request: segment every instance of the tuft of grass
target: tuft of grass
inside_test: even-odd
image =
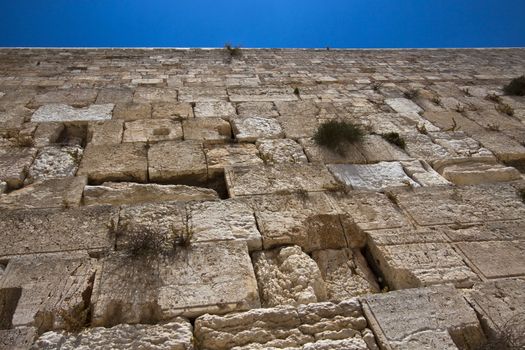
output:
[[[513,116],[514,114],[514,109],[509,105],[504,103],[500,103],[495,106],[496,111],[501,112],[499,113],[505,114],[509,116]]]
[[[232,43],[226,43],[224,46],[224,47],[226,51],[230,56],[232,58],[238,58],[242,56],[242,52],[240,46],[238,45],[234,47],[230,44]]]
[[[511,82],[503,87],[503,90],[506,95],[519,96],[525,96],[525,75],[522,75],[522,76],[512,79]]]
[[[396,132],[391,132],[381,135],[384,139],[390,143],[395,145],[402,149],[406,149],[406,143],[403,137],[402,137]]]
[[[501,97],[495,94],[496,93],[490,93],[492,94],[487,94],[485,97],[486,100],[491,101],[495,103],[501,103]]]
[[[458,102],[455,108],[455,111],[459,113],[464,113],[466,109],[464,105],[463,105]]]
[[[440,97],[438,96],[434,96],[431,98],[431,102],[438,106],[442,106],[442,102]]]
[[[299,96],[300,94],[300,92],[298,87],[295,87],[293,91],[294,95]]]
[[[470,97],[473,95],[470,92],[469,88],[463,88],[461,91],[466,95],[464,96]]]
[[[373,83],[372,86],[373,91],[379,91],[381,88],[383,84],[381,82],[377,82],[377,81]]]
[[[345,153],[345,145],[355,143],[362,141],[364,134],[363,130],[359,126],[347,121],[330,120],[320,125],[313,138],[316,144],[323,146],[342,155]]]
[[[419,91],[416,89],[410,89],[406,91],[405,90],[404,94],[403,94],[405,98],[410,99],[414,99],[419,96]]]
[[[179,231],[172,227],[170,235],[151,228],[146,228],[131,230],[126,225],[119,228],[117,235],[125,235],[127,242],[125,249],[131,257],[162,255],[167,256],[175,255],[179,248],[185,249],[190,247],[193,234],[191,231]]]

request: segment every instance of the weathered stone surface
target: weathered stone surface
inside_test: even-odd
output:
[[[98,186],[88,186],[84,187],[83,198],[83,204],[88,205],[110,204],[113,205],[130,204],[146,202],[181,201],[204,200],[212,200],[218,198],[217,193],[211,189],[181,185],[140,184],[131,182],[106,182]]]
[[[432,186],[451,185],[451,183],[437,172],[427,163],[423,160],[415,160],[413,161],[402,161],[401,164],[406,174],[422,186]]]
[[[453,342],[460,349],[475,348],[483,343],[485,339],[475,313],[459,293],[451,286],[436,286],[434,287],[411,289],[383,294],[370,295],[363,299],[363,307],[381,348],[402,349],[430,349],[433,344],[445,349],[456,349],[452,346]]]
[[[57,142],[60,136],[65,129],[64,123],[60,122],[49,122],[45,123],[41,123],[37,124],[37,126],[33,136],[33,142],[35,147],[44,147],[53,144]]]
[[[36,328],[32,327],[21,327],[12,329],[4,330],[0,330],[0,348],[6,350],[25,350],[30,348],[33,342],[38,335]]]
[[[187,209],[189,232],[191,232],[193,242],[208,242],[237,240],[246,242],[250,251],[255,250],[260,250],[262,246],[262,240],[255,221],[255,217],[252,209],[243,202],[232,200],[227,200],[223,201],[209,201],[190,203]]]
[[[167,119],[146,119],[142,120],[138,120],[124,123],[124,127],[123,142],[153,142],[171,140],[181,140],[183,136],[182,126],[180,122]]]
[[[35,96],[31,103],[31,106],[36,106],[36,107],[47,104],[64,104],[71,105],[75,107],[84,107],[94,102],[97,96],[98,92],[92,89],[74,88],[66,89],[54,90]]]
[[[101,273],[97,277],[91,301],[94,306],[92,320],[92,326],[109,326],[121,323],[135,323],[167,320],[180,315],[193,317],[208,313],[222,314],[232,311],[240,311],[260,307],[256,282],[246,244],[241,242],[214,242],[196,244],[174,256],[150,260],[145,257],[134,257],[127,255],[119,255],[111,256],[103,260]]]
[[[294,139],[305,138],[313,137],[319,125],[319,123],[317,119],[313,117],[303,117],[299,115],[285,115],[283,116],[279,116],[277,119],[283,130],[284,134],[286,138]]]
[[[484,277],[489,279],[494,278],[521,276],[525,275],[525,241],[489,241],[485,242],[461,242],[456,244],[472,264],[474,269],[478,270]]]
[[[429,133],[430,138],[437,144],[438,144],[453,154],[457,157],[464,158],[473,158],[479,161],[487,161],[495,159],[494,155],[487,149],[481,146],[479,142],[467,136],[464,132],[456,131],[449,131],[445,132],[433,132]]]
[[[415,158],[422,159],[432,164],[435,162],[433,161],[454,157],[455,153],[449,151],[440,145],[433,142],[431,138],[427,135],[418,133],[412,133],[405,136],[406,146],[406,150],[409,155]]]
[[[272,307],[282,305],[291,305],[295,306],[299,305],[319,302],[327,299],[325,284],[320,271],[315,261],[302,251],[300,247],[296,246],[280,248],[253,253],[253,260],[254,268],[258,283],[262,307]]]
[[[210,145],[206,145],[204,150],[205,152],[209,175],[212,176],[223,174],[225,167],[232,166],[239,166],[262,165],[263,161],[259,156],[259,152],[257,148],[254,144],[214,144]]]
[[[224,118],[228,119],[228,118],[236,116],[236,109],[231,103],[223,101],[219,101],[215,102],[197,102],[194,109],[195,117],[199,118],[200,117],[215,117]]]
[[[87,321],[87,310],[89,303],[85,296],[89,296],[97,267],[95,260],[91,259],[84,253],[72,253],[68,254],[55,254],[36,256],[15,257],[10,259],[5,271],[0,278],[0,289],[11,288],[21,288],[21,292],[16,309],[12,317],[12,326],[33,326],[37,328],[39,333],[50,330],[67,328],[72,320],[82,325]]]
[[[242,117],[258,116],[259,117],[275,117],[279,115],[279,114],[273,102],[242,102],[237,104],[237,111],[239,116]]]
[[[173,89],[166,88],[144,87],[138,87],[135,91],[133,98],[133,102],[138,103],[164,102],[176,102],[178,94],[177,90]]]
[[[107,206],[96,206],[98,207],[68,209],[70,210],[48,209],[2,210],[0,217],[0,226],[3,237],[0,243],[0,256],[18,255],[60,251],[81,250],[91,250],[98,251],[108,249],[113,246],[113,238],[110,233],[111,222],[115,219],[116,211]]]
[[[236,139],[242,142],[252,142],[262,138],[270,139],[275,138],[281,138],[285,136],[280,125],[276,119],[260,117],[242,117],[233,119],[232,120],[232,127]]]
[[[114,144],[118,144],[122,142],[124,123],[120,120],[110,120],[106,121],[90,123],[88,127],[88,143],[95,145]]]
[[[395,111],[399,113],[413,113],[411,112],[418,113],[423,112],[423,110],[416,104],[410,100],[409,100],[405,98],[393,98],[389,99],[385,99],[385,103]]]
[[[231,140],[232,134],[230,123],[228,121],[217,118],[197,118],[193,119],[184,120],[182,124],[184,132],[184,140],[198,140],[207,141],[208,143],[219,142],[225,142]]]
[[[142,103],[120,103],[116,104],[113,112],[113,119],[128,121],[132,121],[142,119],[147,119],[151,118],[152,108],[150,104]]]
[[[193,109],[191,104],[182,102],[161,102],[157,103],[152,103],[152,117],[158,119],[165,119],[182,120],[192,118],[194,117]]]
[[[207,178],[207,172],[206,159],[202,145],[199,141],[171,141],[161,142],[150,146],[148,153],[148,167],[149,177],[151,181],[163,183],[172,182],[192,184],[191,183],[205,182]]]
[[[440,236],[433,232],[405,232],[412,230],[408,228],[385,231],[381,230],[368,232],[367,246],[376,266],[380,267],[383,276],[390,289],[400,289],[413,288],[439,284],[451,283],[462,288],[470,287],[479,279],[476,275],[465,263],[460,255],[455,251],[451,245],[444,240],[444,236]],[[391,237],[407,237],[395,243],[386,242],[382,236]],[[414,241],[410,241],[410,237],[415,237]]]
[[[228,95],[226,89],[218,87],[186,87],[179,89],[178,101],[189,102],[208,102],[225,101],[228,99]]]
[[[0,198],[0,208],[24,209],[35,208],[66,208],[79,206],[82,196],[83,189],[87,182],[87,178],[83,176],[81,177],[67,177],[56,179],[42,180],[33,184],[11,192],[1,197]]]
[[[472,185],[484,183],[504,182],[522,179],[521,178],[521,174],[516,168],[492,162],[480,162],[473,161],[469,162],[464,162],[457,164],[444,165],[439,169],[443,177],[457,185]]]
[[[6,183],[9,188],[16,188],[21,187],[28,171],[37,153],[37,149],[31,148],[20,148],[0,148],[0,180]]]
[[[232,102],[242,102],[247,101],[254,102],[277,101],[296,101],[298,97],[293,94],[293,89],[291,88],[286,89],[278,88],[254,88],[248,89],[228,89],[229,97]]]
[[[281,116],[290,115],[296,115],[306,117],[316,117],[319,113],[320,109],[314,102],[310,101],[276,101],[275,104],[278,111]]]
[[[32,114],[31,121],[36,122],[74,121],[108,120],[112,118],[112,113],[114,106],[113,104],[92,105],[85,108],[77,108],[64,104],[52,104],[48,105],[44,105]]]
[[[28,173],[25,183],[31,183],[35,181],[64,177],[74,176],[77,171],[83,152],[83,148],[76,146],[66,146],[58,147],[51,146],[41,149],[30,167]]]
[[[293,164],[282,163],[271,166],[229,167],[225,169],[225,175],[229,193],[231,197],[260,194],[282,193],[286,193],[306,191],[310,192],[323,191],[328,191],[338,188],[336,181],[324,166],[313,164]]]
[[[275,139],[273,140],[259,139],[256,143],[262,158],[264,159],[266,164],[283,163],[307,163],[308,159],[304,153],[302,147],[295,141],[288,139]]]
[[[380,289],[373,273],[370,269],[364,257],[358,249],[352,249],[345,248],[336,250],[332,249],[324,250],[317,250],[312,253],[312,257],[316,262],[319,268],[326,287],[327,295],[327,300],[334,301],[340,301],[365,294],[373,293],[377,293]]]
[[[133,90],[126,88],[104,88],[99,91],[97,98],[95,102],[96,104],[117,103],[125,103],[132,102]]]
[[[3,194],[7,189],[7,183],[3,181],[0,181],[0,194]]]
[[[378,350],[377,346],[364,318],[358,300],[352,299],[337,304],[326,302],[300,306],[296,308],[289,306],[252,310],[245,312],[222,316],[206,315],[199,317],[195,323],[195,335],[197,343],[201,348],[213,350],[240,349],[317,349]]]
[[[343,164],[331,164],[327,167],[341,183],[353,189],[379,191],[394,187],[419,187],[420,185],[407,176],[399,162],[381,162],[376,164],[363,165]]]
[[[88,328],[78,333],[56,332],[49,332],[42,334],[34,344],[32,349],[46,349],[50,350],[59,348],[63,350],[88,349],[98,350],[111,349],[116,349],[120,350],[131,349],[172,350],[193,350],[193,340],[192,327],[189,321],[181,317],[177,317],[172,321],[168,323],[156,325],[141,325],[143,324],[131,325],[123,324],[108,328],[100,327]]]
[[[0,105],[0,131],[10,130],[17,129],[21,128],[24,121],[28,120],[31,115],[31,110],[27,108],[22,105],[10,105],[4,106]]]
[[[525,220],[521,219],[516,221],[499,221],[489,222],[478,225],[454,225],[450,226],[450,229],[445,231],[448,237],[454,242],[483,241],[496,241],[519,240],[525,240]]]
[[[144,143],[137,142],[135,143],[129,143],[110,145],[88,145],[85,150],[77,175],[87,175],[90,184],[98,184],[109,181],[127,181],[146,182],[148,174],[148,166],[147,151]]]
[[[263,238],[263,245],[265,249],[286,244],[294,244],[309,252],[319,249],[336,249],[346,247],[347,243],[345,236],[338,214],[325,194],[321,193],[307,193],[309,194],[277,195],[261,196],[251,199],[251,203],[255,210],[258,225]]]

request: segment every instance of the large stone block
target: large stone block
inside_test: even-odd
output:
[[[228,119],[232,117],[236,116],[236,109],[231,103],[223,101],[218,101],[216,102],[197,102],[194,109],[195,117],[199,118],[200,117],[216,117]]]
[[[295,141],[288,139],[276,139],[272,140],[260,139],[256,143],[262,158],[264,159],[266,164],[281,163],[308,163],[308,159],[304,153],[302,147]]]
[[[118,144],[122,142],[123,130],[124,125],[123,121],[119,120],[109,120],[100,122],[90,123],[88,127],[88,142],[95,145],[112,144]]]
[[[52,146],[48,146],[40,150],[29,169],[25,183],[31,183],[36,181],[74,176],[76,173],[83,154],[83,149],[78,146],[64,146],[60,147]]]
[[[71,105],[77,107],[84,107],[94,102],[97,97],[98,92],[97,90],[80,88],[70,88],[68,89],[62,89],[49,91],[42,94],[37,95],[31,102],[31,107],[37,107],[41,105],[50,104],[66,104]]]
[[[211,177],[223,174],[225,167],[232,166],[239,166],[262,165],[263,161],[259,156],[259,152],[257,148],[254,144],[212,144],[210,145],[206,145],[204,150],[206,154],[206,158],[209,176]]]
[[[0,330],[0,348],[4,350],[25,350],[30,348],[34,341],[38,336],[36,328],[32,327],[21,327],[12,329],[4,330]]]
[[[285,136],[278,121],[272,118],[256,117],[241,117],[232,119],[232,126],[235,138],[241,142],[253,142],[259,139],[264,138],[268,139],[275,138],[281,138]]]
[[[48,105],[44,105],[34,112],[31,118],[31,122],[56,122],[79,121],[87,121],[108,120],[112,118],[112,113],[114,106],[113,104],[91,105],[89,107],[81,108],[77,108],[64,104],[52,104]]]
[[[120,103],[115,105],[113,115],[114,119],[127,121],[131,121],[143,119],[150,119],[152,112],[152,108],[150,104],[144,103]]]
[[[232,133],[230,124],[228,121],[218,118],[195,118],[193,119],[184,120],[182,124],[185,140],[196,140],[207,141],[207,143],[227,142],[232,139]]]
[[[439,171],[443,177],[457,185],[473,185],[485,183],[506,182],[521,179],[522,175],[516,168],[499,164],[495,162],[488,162],[466,161],[455,164],[444,165],[439,168]]]
[[[273,102],[242,102],[237,104],[237,112],[239,116],[244,117],[254,116],[263,117],[275,117],[280,116]]]
[[[135,91],[133,97],[133,101],[136,103],[166,102],[176,102],[178,94],[177,90],[173,89],[166,88],[146,87],[138,87]]]
[[[405,98],[391,98],[389,99],[385,99],[385,103],[395,111],[399,113],[419,113],[424,111],[416,104],[410,100]]]
[[[124,132],[122,142],[153,142],[171,140],[181,140],[183,137],[183,132],[181,123],[177,121],[173,121],[169,119],[144,119],[140,120],[132,121],[124,123]]]
[[[110,145],[94,145],[90,144],[86,147],[77,175],[87,175],[90,183],[95,184],[99,184],[108,181],[125,181],[146,182],[148,177],[148,163],[147,152],[145,143],[140,143],[129,143]]]
[[[475,225],[451,225],[449,229],[445,231],[446,235],[454,242],[485,241],[502,241],[525,240],[525,219],[513,221],[496,221]]]
[[[177,316],[195,317],[207,313],[221,314],[233,311],[241,311],[259,307],[257,286],[246,244],[241,242],[213,242],[193,245],[175,255],[163,258],[134,257],[127,254],[111,256],[103,260],[101,272],[96,279],[92,299],[93,306],[92,326],[109,326],[121,323],[136,323],[169,320]]]
[[[159,119],[186,120],[185,119],[193,118],[194,116],[192,105],[190,103],[180,102],[160,102],[152,104],[152,118]]]
[[[22,186],[27,173],[37,153],[37,149],[31,148],[0,148],[0,181],[6,182],[9,188],[17,188]]]
[[[284,115],[277,118],[277,119],[283,130],[284,134],[286,138],[295,139],[306,138],[313,137],[319,125],[318,120],[314,117],[304,117],[300,115]]]
[[[297,96],[293,94],[292,88],[283,89],[279,88],[240,88],[236,89],[228,89],[229,97],[230,101],[235,102],[243,102],[247,101],[251,102],[280,101],[296,101],[298,100]]]

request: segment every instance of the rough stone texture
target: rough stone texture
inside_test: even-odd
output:
[[[262,240],[255,221],[255,217],[252,209],[243,202],[232,200],[226,200],[224,201],[207,201],[191,203],[187,207],[188,215],[188,228],[192,235],[192,242],[208,242],[237,240],[246,242],[250,251],[255,250],[260,250],[262,246]]]
[[[225,142],[231,140],[232,134],[230,123],[228,121],[217,118],[196,118],[194,119],[190,119],[183,121],[184,139],[187,140],[200,140],[210,142]]]
[[[131,121],[142,119],[147,119],[151,118],[152,108],[150,104],[140,103],[122,103],[120,104],[116,104],[114,110],[113,114],[113,118],[118,120]]]
[[[64,131],[65,127],[64,123],[60,122],[49,122],[45,123],[41,123],[36,126],[36,130],[34,132],[33,138],[33,142],[35,147],[43,147],[51,145],[56,143],[63,131]]]
[[[244,117],[254,116],[265,117],[275,117],[280,116],[273,102],[242,102],[237,104],[237,111],[239,116]]]
[[[42,334],[34,344],[32,349],[46,349],[50,350],[59,348],[63,350],[90,350],[117,349],[121,350],[130,349],[175,350],[193,350],[193,340],[192,327],[188,320],[179,317],[168,323],[156,325],[130,325],[124,324],[115,326],[110,328],[98,327],[86,329],[79,333],[55,332],[49,332]]]
[[[144,143],[135,142],[137,143],[130,143],[110,145],[88,145],[85,150],[78,170],[77,175],[87,175],[91,185],[108,181],[127,181],[146,182],[148,174],[148,166],[147,151]]]
[[[20,327],[15,329],[5,330],[0,330],[0,348],[4,350],[22,350],[29,349],[33,343],[34,340],[37,336],[37,330],[33,327]]]
[[[6,183],[9,188],[16,188],[21,187],[31,164],[36,156],[37,150],[33,148],[0,148],[0,180]]]
[[[98,206],[96,207],[70,209],[65,211],[57,209],[2,210],[0,214],[0,228],[2,232],[2,239],[0,243],[0,256],[18,255],[51,252],[77,250],[88,250],[99,251],[108,249],[113,246],[114,239],[111,235],[110,230],[112,220],[116,219],[116,211],[109,206]]]
[[[135,91],[133,98],[133,101],[137,103],[165,102],[176,102],[178,93],[176,89],[172,89],[149,87],[138,87]]]
[[[365,313],[377,338],[379,345],[383,348],[400,349],[432,349],[431,345],[436,345],[441,349],[456,349],[451,345],[455,343],[458,349],[473,349],[482,344],[485,339],[474,310],[469,306],[457,290],[449,286],[438,286],[440,287],[419,288],[369,296],[363,299]]]
[[[256,117],[246,117],[236,118],[232,120],[232,127],[236,139],[242,142],[252,142],[262,138],[270,139],[281,138],[285,136],[280,125],[276,119],[260,117],[254,116]]]
[[[522,179],[521,178],[521,174],[516,168],[499,164],[494,162],[489,163],[477,162],[473,162],[456,164],[452,164],[448,166],[444,166],[440,168],[441,175],[448,180],[457,185],[472,185],[484,183],[504,182]]]
[[[264,159],[266,164],[283,163],[307,163],[308,159],[304,153],[302,147],[296,142],[289,139],[279,139],[271,140],[259,139],[256,143],[262,158]]]
[[[364,257],[358,249],[352,249],[345,248],[336,250],[331,249],[325,250],[317,250],[312,253],[312,257],[316,262],[319,267],[323,279],[325,283],[327,294],[327,299],[331,301],[342,301],[347,299],[365,294],[377,293],[380,289],[373,273],[370,269]]]
[[[179,142],[173,141],[167,141],[151,145],[148,152],[148,169],[150,181],[165,183],[175,181],[178,183],[186,183],[190,184],[207,181],[207,172],[206,159],[202,144],[197,141],[183,141]]]
[[[364,318],[358,300],[352,299],[336,304],[327,302],[306,305],[295,308],[290,306],[252,310],[245,312],[222,316],[206,315],[199,317],[195,323],[195,334],[197,343],[201,348],[213,350],[240,349],[321,349],[374,350],[378,349],[376,344]]]
[[[228,119],[228,118],[236,116],[236,110],[234,106],[230,103],[223,101],[218,101],[216,102],[197,102],[194,109],[195,117],[199,118],[200,117],[215,117],[224,118]]]
[[[93,89],[77,88],[68,88],[66,89],[52,90],[44,93],[36,95],[31,102],[31,107],[38,106],[48,104],[55,104],[62,103],[76,107],[84,107],[94,102],[97,96],[97,91]]]
[[[83,253],[74,254],[56,254],[37,256],[14,257],[10,260],[5,271],[0,278],[0,289],[11,288],[21,288],[21,292],[16,309],[12,317],[12,326],[34,326],[41,332],[50,330],[67,328],[71,318],[80,324],[85,324],[87,320],[87,312],[83,312],[90,305],[85,296],[89,296],[97,266],[96,262]]]
[[[231,197],[243,196],[260,194],[303,192],[329,191],[339,187],[333,177],[324,166],[312,164],[291,164],[281,163],[274,166],[239,166],[229,167],[225,169],[226,182],[228,187],[228,191]]]
[[[259,196],[250,201],[255,210],[258,226],[263,238],[263,245],[265,249],[285,244],[294,244],[309,252],[319,249],[336,249],[346,247],[347,243],[344,232],[338,214],[327,196],[322,193],[310,193],[306,194],[276,195]]]
[[[9,209],[48,208],[67,208],[79,206],[82,196],[83,189],[87,182],[87,178],[83,176],[81,177],[71,177],[56,179],[43,180],[14,191],[0,197],[0,208]]]
[[[289,246],[291,247],[278,248],[261,252],[254,252],[253,259],[254,268],[258,283],[262,307],[272,307],[282,305],[291,305],[295,306],[323,301],[327,299],[326,287],[320,271],[315,261],[302,251],[300,247],[296,246]]]
[[[427,163],[423,160],[415,160],[413,161],[402,161],[401,164],[406,174],[422,186],[434,186],[451,185],[451,183],[437,172]]]
[[[44,148],[39,151],[34,161],[30,167],[25,182],[30,183],[37,181],[55,178],[74,176],[76,174],[83,152],[83,148],[76,146],[70,146],[56,147],[50,146]]]
[[[245,242],[216,242],[196,244],[174,256],[152,260],[145,257],[132,257],[125,255],[110,256],[102,262],[101,274],[97,274],[91,302],[94,306],[92,318],[92,326],[110,326],[120,323],[136,323],[168,320],[179,315],[193,317],[208,313],[222,314],[233,311],[240,311],[260,307],[256,281]]]
[[[171,140],[181,140],[183,136],[182,126],[180,122],[169,120],[171,119],[148,119],[144,120],[138,120],[124,123],[124,132],[122,142],[153,142]]]
[[[220,144],[216,145],[206,145],[205,150],[208,172],[210,176],[221,175],[223,174],[226,167],[233,166],[246,166],[263,164],[263,160],[259,156],[259,152],[256,146],[252,144]]]
[[[409,100],[405,98],[394,98],[390,99],[385,99],[385,103],[389,106],[395,111],[399,113],[419,113],[423,111],[419,106],[410,100]]]
[[[204,200],[211,200],[219,198],[214,190],[203,188],[180,185],[167,185],[128,183],[124,182],[122,183],[106,182],[98,186],[85,186],[83,194],[83,203],[86,205],[92,205],[109,204],[113,205],[130,204],[146,202],[181,201]]]
[[[420,185],[407,176],[399,162],[381,162],[376,164],[366,165],[340,164],[334,164],[328,165],[328,168],[340,182],[353,189],[378,191],[393,187],[419,187]]]
[[[161,102],[157,103],[152,103],[152,117],[158,119],[165,119],[182,120],[192,118],[194,117],[193,109],[191,104],[182,102]]]
[[[49,105],[45,105],[39,108],[31,117],[31,121],[36,122],[54,122],[58,121],[62,122],[69,121],[81,121],[104,120],[112,119],[112,111],[115,105],[111,104],[94,105],[84,108],[77,108],[64,104],[51,104]]]
[[[111,120],[107,121],[93,123],[90,123],[88,129],[89,138],[89,143],[95,145],[113,144],[117,144],[121,143],[123,135],[123,131],[124,125],[122,121],[118,120]]]

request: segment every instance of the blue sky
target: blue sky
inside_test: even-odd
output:
[[[123,47],[221,47],[227,42],[244,47],[316,47],[349,48],[435,47],[476,47],[525,46],[525,0],[296,0],[142,0],[0,0],[0,46]]]

